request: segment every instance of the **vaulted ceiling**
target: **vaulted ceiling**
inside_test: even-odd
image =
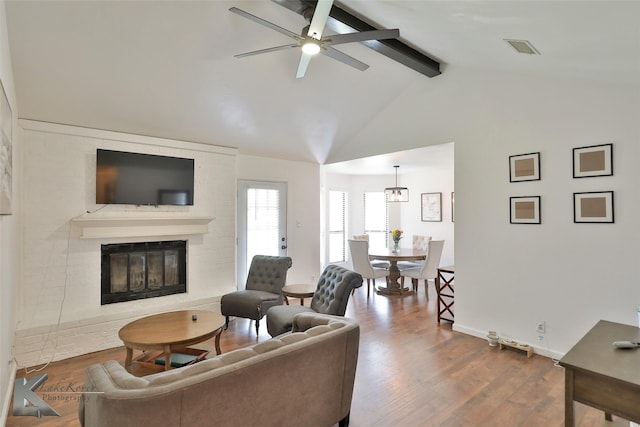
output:
[[[291,39],[228,11],[232,5],[298,33],[307,23],[303,17],[273,1],[6,1],[6,7],[18,113],[21,118],[234,147],[242,153],[314,162],[323,164],[342,159],[336,154],[373,121],[378,121],[385,108],[415,86],[437,88],[453,67],[527,75],[564,78],[574,76],[600,83],[637,85],[640,72],[640,1],[461,1],[345,0],[338,4],[380,28],[399,28],[401,41],[441,62],[442,75],[429,78],[358,43],[339,45],[340,50],[371,66],[362,72],[322,55],[313,58],[304,79],[295,79],[300,52],[292,49],[239,59],[234,54],[285,44]],[[528,39],[542,55],[520,55],[502,39]],[[365,145],[349,156],[353,158],[413,148],[400,142],[370,151]]]

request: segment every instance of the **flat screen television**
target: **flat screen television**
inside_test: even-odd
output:
[[[96,167],[96,204],[103,204],[164,205],[193,205],[194,175],[194,160],[192,159],[98,149]]]

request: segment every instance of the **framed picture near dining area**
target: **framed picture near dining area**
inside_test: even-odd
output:
[[[516,182],[540,180],[540,152],[532,153],[509,156],[509,160],[510,182]]]
[[[527,197],[510,197],[510,223],[515,224],[541,224],[540,209],[540,196],[529,196]]]
[[[438,192],[439,193],[421,193],[421,220],[424,222],[438,222],[442,221],[441,207],[442,193]]]
[[[451,192],[451,221],[454,222],[455,222],[455,203],[454,192]]]
[[[604,191],[602,192],[590,192],[574,193],[574,223],[614,223],[613,191]]]
[[[609,176],[613,175],[613,171],[612,154],[613,144],[600,145],[576,148],[573,149],[573,177],[578,178],[602,176]]]

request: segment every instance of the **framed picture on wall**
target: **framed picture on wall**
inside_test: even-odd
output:
[[[602,176],[609,176],[613,175],[612,151],[613,144],[600,145],[585,147],[573,148],[573,177],[578,178]]]
[[[510,182],[516,182],[540,180],[540,153],[538,152],[532,153],[509,156],[509,160]]]
[[[437,222],[442,221],[441,206],[442,193],[438,192],[439,193],[421,193],[421,220],[424,222]]]
[[[525,197],[510,197],[510,224],[541,224],[540,205],[540,196],[529,196]]]
[[[614,210],[613,199],[614,195],[613,191],[606,191],[602,192],[590,192],[574,193],[574,223],[614,223]]]
[[[455,205],[454,192],[451,192],[451,221],[454,222],[455,222]]]

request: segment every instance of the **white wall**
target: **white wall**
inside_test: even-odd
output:
[[[436,167],[430,167],[421,172],[409,173],[402,176],[402,186],[406,186],[409,190],[409,203],[398,203],[401,207],[401,227],[405,236],[401,242],[401,246],[410,247],[412,235],[426,235],[431,236],[433,240],[445,240],[440,266],[446,266],[454,264],[454,250],[455,246],[454,233],[454,223],[451,216],[451,194],[454,190],[453,154],[449,162]],[[442,222],[422,222],[421,217],[421,193],[441,193],[441,208]]]
[[[636,260],[640,245],[638,216],[640,197],[636,189],[640,171],[635,165],[640,153],[640,87],[603,86],[579,79],[543,79],[532,76],[517,76],[490,71],[470,70],[450,65],[435,85],[428,79],[417,81],[350,142],[352,151],[366,147],[369,152],[384,147],[396,135],[423,146],[455,141],[455,176],[456,218],[455,222],[456,318],[455,329],[482,336],[490,329],[519,341],[534,344],[541,353],[563,354],[601,318],[636,325],[636,307],[640,305],[639,264]],[[615,190],[615,224],[573,224],[571,195],[577,191]],[[614,177],[572,179],[572,147],[614,143]],[[509,225],[509,196],[541,195],[542,199],[542,225]],[[509,183],[508,156],[541,151],[541,182]],[[547,335],[540,342],[534,328],[537,320],[547,321]]]
[[[497,76],[486,81],[495,91],[494,102],[501,107],[490,122],[475,125],[476,131],[456,140],[457,240],[456,265],[460,267],[456,274],[460,291],[458,306],[459,329],[479,333],[491,330],[537,346],[542,353],[563,354],[600,319],[637,325],[636,308],[640,303],[637,255],[640,248],[638,214],[640,200],[636,189],[640,174],[635,162],[640,156],[639,136],[640,92],[633,88],[601,87],[578,81],[548,82],[532,79],[523,81]],[[573,224],[573,192],[614,190],[615,194],[615,224]],[[613,143],[614,176],[610,177],[572,179],[572,148],[605,143]],[[509,225],[509,196],[541,195],[541,225]],[[509,183],[508,155],[541,152],[541,181]],[[539,319],[547,322],[547,332],[544,340],[539,340],[534,325]],[[515,96],[523,86],[528,87],[527,93]]]
[[[142,315],[186,307],[218,310],[220,296],[235,289],[235,183],[236,153],[233,149],[176,141],[21,120],[24,149],[22,174],[25,190],[22,195],[24,225],[22,239],[24,246],[22,284],[19,292],[16,358],[21,366],[29,366],[102,349],[123,345],[117,336],[118,329],[127,322]],[[91,214],[85,213],[102,207],[95,204],[95,165],[97,148],[102,148],[189,158],[195,158],[194,206],[160,206],[109,205]],[[100,306],[101,244],[158,240],[188,240],[187,293]],[[71,220],[79,216],[94,218],[127,217],[163,217],[200,216],[213,217],[206,234],[169,236],[153,235],[141,237],[80,238],[80,230]]]
[[[3,424],[8,412],[12,391],[15,365],[13,361],[16,318],[16,293],[20,268],[20,253],[21,247],[19,237],[21,204],[19,197],[21,184],[19,175],[20,163],[21,144],[17,130],[17,110],[9,47],[5,9],[5,2],[0,0],[0,78],[13,113],[12,133],[13,165],[13,215],[0,215],[0,401],[1,407],[0,419]]]
[[[274,159],[243,155],[239,155],[237,162],[237,179],[285,182],[287,186],[288,199],[287,208],[287,235],[288,255],[292,257],[292,266],[287,275],[287,283],[316,283],[322,268],[320,261],[320,197],[319,193],[320,183],[319,165],[311,163]]]

